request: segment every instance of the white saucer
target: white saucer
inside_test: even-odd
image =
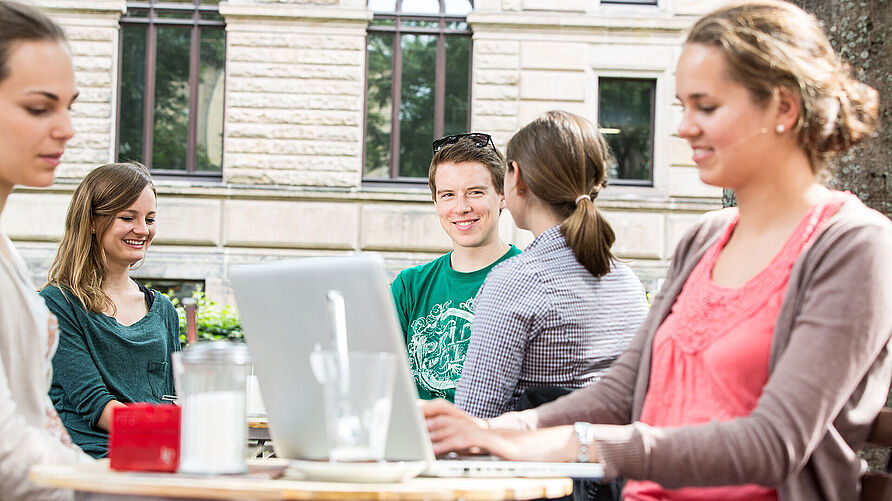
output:
[[[428,463],[424,461],[374,462],[338,462],[298,460],[290,460],[290,472],[294,471],[307,480],[339,482],[374,483],[400,482],[415,477],[427,468]]]

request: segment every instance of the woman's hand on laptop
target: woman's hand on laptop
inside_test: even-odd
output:
[[[489,426],[486,420],[472,416],[459,409],[449,402],[443,399],[438,399],[430,401],[422,401],[420,405],[434,450],[437,456],[450,452],[456,452],[472,454],[478,454],[482,452],[480,447],[472,445],[466,447],[461,445],[475,435],[477,431],[487,430]]]
[[[572,425],[534,430],[491,429],[486,421],[472,416],[460,410],[445,400],[434,400],[421,405],[435,454],[439,456],[449,452],[470,453],[488,452],[510,460],[535,461],[574,461],[577,453],[577,443]]]

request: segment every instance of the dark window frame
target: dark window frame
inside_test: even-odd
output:
[[[601,112],[600,108],[601,96],[601,80],[644,82],[652,82],[652,90],[650,98],[650,114],[649,118],[650,126],[650,134],[648,140],[650,150],[649,155],[650,160],[649,179],[610,178],[608,181],[611,185],[620,186],[635,186],[650,187],[654,186],[654,173],[656,166],[654,155],[655,151],[656,105],[656,99],[658,82],[657,78],[653,77],[648,78],[644,77],[598,76],[598,90],[597,101],[599,105],[597,121],[601,127]]]
[[[201,30],[209,28],[225,30],[225,20],[203,19],[202,14],[219,14],[219,4],[202,4],[200,0],[195,0],[191,3],[166,3],[156,0],[144,1],[126,2],[127,12],[120,20],[121,28],[125,25],[146,25],[146,42],[143,114],[142,162],[148,167],[154,176],[178,178],[188,178],[217,181],[222,180],[222,162],[220,171],[198,171],[195,164],[199,93],[199,81]],[[162,169],[152,168],[152,152],[154,128],[154,121],[157,27],[191,26],[189,62],[189,115],[187,145],[186,170]],[[123,34],[120,34],[118,44],[119,63],[117,72],[118,90],[115,130],[115,158],[118,159],[120,140],[121,95],[122,78]],[[178,18],[160,17],[158,13],[187,13],[192,12],[191,18]],[[130,15],[135,10],[140,11],[140,15]]]
[[[445,110],[446,36],[473,36],[470,27],[463,29],[451,29],[446,26],[452,22],[467,23],[467,16],[445,15],[445,0],[439,0],[440,15],[401,13],[403,0],[395,0],[394,13],[374,13],[373,23],[368,26],[366,44],[368,46],[368,34],[393,33],[393,76],[391,86],[391,120],[389,177],[366,177],[366,133],[368,110],[368,47],[366,52],[362,161],[362,183],[369,185],[427,185],[427,178],[399,176],[400,121],[399,116],[402,81],[402,48],[400,42],[402,35],[437,35],[434,112],[434,139],[443,136]],[[473,52],[473,41],[470,47],[468,75],[468,113],[466,129],[470,131],[471,119]],[[403,21],[414,21],[437,22],[437,28],[407,27],[403,25]],[[392,24],[373,24],[381,20],[390,20]],[[473,10],[474,0],[468,0]]]

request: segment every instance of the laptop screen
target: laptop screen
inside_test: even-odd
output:
[[[232,266],[229,271],[243,325],[246,343],[250,346],[269,421],[270,433],[278,455],[290,459],[326,459],[328,455],[321,389],[310,370],[309,355],[317,347],[332,349],[331,327],[327,311],[326,292],[337,289],[344,298],[349,350],[390,352],[398,355],[392,409],[385,458],[394,461],[434,461],[433,453],[417,400],[417,393],[408,365],[404,338],[399,327],[382,260],[376,253],[360,253],[348,256],[307,258],[256,264]]]

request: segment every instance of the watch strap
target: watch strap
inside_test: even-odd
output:
[[[577,463],[586,463],[590,461],[590,453],[595,432],[595,428],[591,423],[583,422],[576,422],[574,425],[574,430],[578,444],[577,453]]]

